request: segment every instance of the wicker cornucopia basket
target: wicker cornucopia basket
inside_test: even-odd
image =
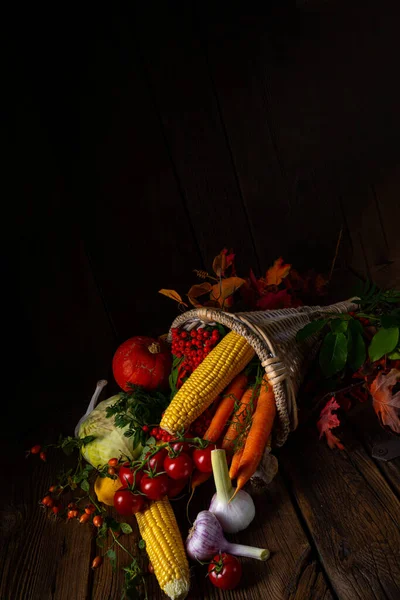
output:
[[[187,311],[175,319],[170,329],[181,327],[190,329],[202,323],[219,323],[244,337],[253,348],[261,361],[270,382],[273,386],[277,410],[277,417],[274,429],[273,445],[278,447],[284,444],[290,431],[296,430],[298,422],[296,397],[308,365],[315,355],[319,345],[319,334],[314,335],[301,342],[296,341],[297,332],[310,322],[327,314],[346,313],[356,309],[357,305],[350,300],[323,307],[315,306],[230,314],[216,309],[200,308]],[[167,338],[171,341],[171,329]]]

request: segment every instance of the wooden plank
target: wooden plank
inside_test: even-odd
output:
[[[82,174],[83,193],[85,200],[83,216],[86,242],[95,276],[121,341],[130,335],[164,333],[177,312],[177,305],[157,293],[160,288],[176,288],[184,295],[195,278],[192,270],[203,266],[202,259],[161,134],[157,114],[154,110],[131,47],[132,30],[125,29],[117,21],[112,35],[105,34],[100,28],[96,31],[93,53],[87,86],[87,97],[81,112],[85,125],[82,142],[87,161]]]
[[[367,174],[364,170],[358,171],[354,170],[351,172],[343,173],[338,179],[341,199],[346,221],[352,241],[353,254],[350,265],[356,272],[365,277],[371,278],[375,265],[385,264],[388,260],[388,248],[379,213],[377,209],[376,199]]]
[[[400,239],[398,227],[400,220],[400,169],[399,165],[394,165],[388,162],[388,164],[376,170],[374,174],[373,186],[387,239],[389,250],[389,254],[388,258],[391,260],[400,260]]]
[[[35,456],[26,461],[21,453],[12,465],[14,475],[6,481],[2,476],[2,522],[0,552],[0,561],[2,565],[0,581],[0,597],[9,600],[67,600],[67,598],[88,599],[90,580],[91,548],[91,528],[81,526],[77,523],[64,523],[47,514],[37,504],[54,481],[54,477],[61,465],[60,460],[54,460],[45,465]]]
[[[245,208],[243,204],[235,173],[206,64],[203,48],[195,28],[188,18],[183,24],[179,19],[172,19],[170,14],[155,22],[152,14],[145,14],[137,18],[137,28],[135,32],[161,119],[166,140],[181,186],[196,236],[204,253],[207,267],[222,247],[232,247],[238,251],[238,271],[246,273],[250,267],[257,268],[258,262]]]
[[[103,548],[97,548],[94,553],[105,557],[101,568],[94,571],[91,595],[92,600],[102,600],[118,598],[122,595],[123,580],[124,576],[122,569],[129,566],[132,561],[132,557],[119,546],[113,542],[112,537],[109,536]],[[119,536],[118,540],[135,558],[139,558],[139,552],[137,547],[137,543],[139,536],[135,517],[122,517],[117,515],[113,508],[109,507],[106,513],[120,522],[125,522],[131,525],[134,531],[133,534]],[[115,572],[113,572],[112,566],[109,560],[105,555],[107,551],[111,547],[115,550],[117,563]]]
[[[325,570],[338,597],[342,600],[358,598],[368,599],[398,599],[400,587],[400,568],[398,558],[400,550],[400,526],[398,520],[400,504],[374,462],[369,458],[361,444],[351,436],[343,435],[346,451],[331,451],[325,443],[319,441],[315,426],[302,429],[292,436],[280,455],[280,460],[293,488],[295,496],[323,564]]]
[[[350,412],[348,418],[357,432],[360,439],[364,441],[368,451],[372,456],[372,449],[376,443],[383,442],[394,437],[381,427],[376,414],[372,408],[372,405],[369,403],[365,405],[359,405],[356,409]],[[377,466],[400,499],[400,457],[387,461],[374,459]]]
[[[298,114],[298,96],[304,92],[304,85],[297,71],[282,70],[274,45],[280,35],[284,36],[288,21],[285,17],[285,8],[279,7],[258,19],[240,19],[217,26],[208,25],[207,42],[210,66],[236,169],[263,267],[267,267],[280,254],[301,269],[313,267],[329,271],[342,221],[337,196],[324,166],[320,161],[304,163],[305,145],[310,134],[303,116]],[[309,79],[317,78],[317,73],[308,54],[301,66],[301,73],[307,69]],[[294,112],[298,119],[296,126],[288,130],[287,121],[294,118]],[[299,128],[305,129],[300,140],[296,138]],[[290,87],[290,93],[286,98],[282,90]],[[295,60],[297,60],[298,47],[293,50]],[[321,92],[313,80],[316,94]],[[294,42],[289,39],[288,45]]]
[[[42,124],[39,107],[25,99],[20,99],[16,105],[15,149],[18,153],[14,184],[21,200],[5,221],[5,257],[10,283],[15,291],[6,298],[5,312],[8,316],[6,333],[10,350],[10,364],[6,386],[17,400],[20,411],[18,435],[22,438],[29,430],[33,431],[43,423],[43,414],[52,423],[52,415],[59,418],[61,397],[68,399],[70,426],[82,415],[98,379],[108,377],[113,351],[115,347],[114,334],[91,271],[74,212],[74,204],[67,193],[67,183],[61,175],[45,129]],[[4,434],[15,438],[15,433],[3,422]],[[24,343],[24,362],[20,360],[22,339]]]

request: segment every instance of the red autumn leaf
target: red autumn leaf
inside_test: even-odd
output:
[[[389,428],[394,433],[400,434],[400,390],[393,394],[393,389],[400,381],[400,371],[397,369],[393,369],[386,375],[383,373],[379,373],[370,386],[370,390],[373,400],[373,407],[383,427]]]
[[[340,406],[333,396],[327,403],[321,412],[319,421],[317,423],[317,427],[320,434],[320,440],[323,435],[325,435],[328,445],[332,450],[335,446],[341,450],[345,449],[343,445],[337,437],[333,434],[331,430],[339,426],[340,422],[338,416],[331,411],[340,409]]]
[[[284,308],[288,308],[292,306],[292,300],[291,296],[286,289],[284,290],[280,290],[275,293],[271,292],[267,292],[258,299],[257,304],[257,308],[261,310],[271,310]]]
[[[268,285],[279,285],[282,281],[289,273],[291,268],[291,264],[285,264],[281,257],[275,261],[273,266],[269,268],[266,274],[266,281]]]

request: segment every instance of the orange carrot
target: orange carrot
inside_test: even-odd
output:
[[[235,378],[227,388],[210,424],[210,425],[202,438],[215,443],[220,437],[233,410],[236,402],[240,401],[246,389],[248,378],[243,372],[238,375]]]
[[[243,454],[244,448],[244,446],[243,446],[237,450],[233,456],[229,472],[229,476],[231,480],[235,479],[236,478],[240,463]]]
[[[241,399],[240,403],[226,432],[222,442],[222,449],[224,449],[228,452],[233,452],[234,448],[235,442],[240,432],[242,426],[248,414],[248,412],[251,407],[251,402],[256,394],[255,390],[251,387],[246,389],[246,390]]]
[[[271,433],[276,412],[275,398],[272,386],[268,383],[267,376],[264,375],[259,396],[256,410],[253,416],[250,430],[246,440],[237,475],[237,486],[235,494],[243,487],[255,472],[261,460],[266,445]]]

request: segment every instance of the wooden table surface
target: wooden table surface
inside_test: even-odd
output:
[[[241,543],[270,548],[271,558],[265,563],[243,560],[243,581],[237,591],[223,593],[212,587],[205,576],[205,567],[196,566],[192,571],[191,599],[223,599],[248,600],[266,598],[273,600],[355,600],[400,599],[400,459],[385,463],[371,459],[371,444],[386,434],[378,427],[369,407],[363,407],[348,419],[341,433],[346,447],[345,451],[331,450],[319,439],[313,423],[300,427],[279,454],[280,472],[268,489],[255,498],[257,511],[255,520],[248,529],[236,537]],[[13,468],[3,473],[0,558],[1,564],[0,600],[119,600],[122,580],[121,572],[113,573],[107,560],[98,571],[92,572],[91,562],[97,551],[89,527],[73,522],[67,524],[49,517],[37,504],[52,481],[61,463],[56,459],[44,465],[38,460],[25,460],[21,451],[20,456],[14,453],[15,462]],[[191,507],[192,518],[199,508],[206,507],[211,487],[203,491]],[[156,600],[163,597],[153,576],[148,576],[149,598]],[[126,554],[117,552],[120,567],[126,563]],[[180,521],[186,527],[182,506],[177,504]],[[125,542],[130,548],[134,548],[134,536],[126,536]]]

